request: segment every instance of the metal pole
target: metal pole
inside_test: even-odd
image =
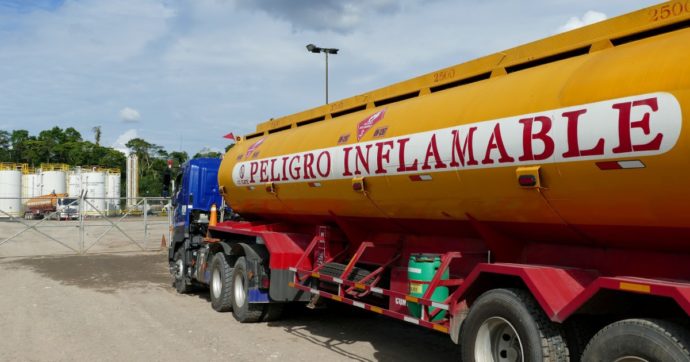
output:
[[[84,227],[84,204],[86,196],[82,189],[80,196],[79,205],[79,239],[80,237],[79,246],[79,254],[84,254],[85,245],[84,236],[85,232]],[[81,183],[81,176],[79,176],[80,181]]]
[[[144,244],[148,246],[148,240],[147,235],[148,231],[147,216],[148,202],[147,198],[144,198],[144,213],[143,217],[144,221]]]
[[[325,75],[325,88],[326,104],[330,103],[329,102],[328,98],[328,87],[329,89],[328,80],[328,51],[324,51],[325,57],[325,66],[326,64],[325,70],[326,74]]]

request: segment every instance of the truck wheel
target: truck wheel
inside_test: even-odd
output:
[[[668,321],[649,319],[627,319],[610,324],[597,333],[592,339],[584,351],[582,361],[658,361],[671,362],[690,361],[690,354],[688,347],[690,342],[688,331],[681,327]]]
[[[181,246],[174,254],[174,273],[173,275],[174,279],[173,284],[179,294],[184,294],[188,293],[192,291],[192,286],[187,283],[187,267],[184,262],[184,251]]]
[[[462,326],[461,335],[462,361],[568,361],[568,349],[559,327],[549,321],[532,297],[524,291],[517,289],[495,289],[484,293],[474,302],[470,309],[467,317]]]
[[[233,292],[232,301],[232,309],[234,318],[242,323],[249,323],[258,322],[263,315],[266,304],[250,304],[248,300],[248,283],[246,261],[245,257],[239,257],[236,262],[232,274],[232,288]]]
[[[211,277],[210,290],[211,302],[213,309],[219,312],[227,312],[232,310],[232,280],[233,268],[231,268],[225,256],[222,252],[218,252],[213,258],[211,266]]]

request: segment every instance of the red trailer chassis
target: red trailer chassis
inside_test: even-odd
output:
[[[686,315],[690,315],[690,284],[679,279],[603,274],[601,270],[573,267],[569,265],[553,265],[510,262],[493,262],[488,251],[478,252],[474,246],[466,250],[454,250],[447,245],[463,245],[463,240],[439,240],[435,238],[417,237],[407,245],[400,235],[373,235],[372,240],[344,241],[342,235],[332,236],[338,233],[337,228],[322,226],[310,234],[308,227],[296,227],[283,223],[241,222],[229,221],[210,227],[215,238],[223,238],[236,234],[261,238],[270,255],[269,265],[272,270],[288,270],[294,273],[294,278],[289,282],[289,286],[320,297],[344,303],[448,334],[456,341],[465,312],[478,295],[493,288],[518,285],[528,291],[551,321],[563,323],[604,291],[615,291],[617,300],[623,301],[640,296],[651,296],[664,303],[672,302]],[[422,298],[413,296],[403,287],[409,284],[404,263],[411,252],[433,252],[441,255],[441,265]],[[667,255],[649,255],[647,261],[659,264],[651,267],[647,264],[640,268],[650,274],[686,274],[688,266],[678,270],[679,264],[672,262],[665,265],[656,262]],[[450,287],[449,297],[444,301],[432,301],[430,297],[437,286]],[[370,265],[370,272],[358,281],[349,277],[354,267],[363,264]],[[324,266],[339,260],[346,266],[338,275],[322,273]],[[422,305],[422,314],[420,318],[409,315],[404,305],[409,302]],[[364,296],[375,295],[389,300],[387,305],[362,301]],[[441,280],[441,273],[450,266],[452,276],[447,280]],[[450,311],[443,319],[434,322],[434,317],[443,310]],[[381,276],[389,273],[388,286],[380,286]],[[629,259],[632,263],[640,260],[639,253],[632,251]],[[564,255],[569,255],[569,246],[560,246]],[[428,250],[420,250],[419,245],[436,245]],[[332,287],[327,290],[318,287],[324,283]],[[620,250],[607,252],[627,254]]]

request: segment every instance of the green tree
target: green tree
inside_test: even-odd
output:
[[[27,163],[35,167],[45,162],[58,163],[66,163],[73,166],[99,166],[109,168],[118,168],[124,171],[126,164],[126,156],[121,152],[111,148],[100,146],[100,125],[91,129],[96,133],[95,142],[85,141],[77,130],[72,127],[62,129],[56,126],[39,132],[37,136],[33,136],[26,130],[0,131],[0,162],[8,162]],[[188,160],[189,156],[186,152],[176,151],[169,153],[161,146],[151,143],[141,138],[136,138],[129,141],[126,146],[139,157],[140,183],[140,196],[161,196],[163,175],[167,167],[167,160],[172,159],[177,167]]]
[[[82,142],[83,140],[81,134],[77,130],[72,127],[69,127],[64,130],[64,142]]]
[[[189,158],[188,154],[184,151],[173,151],[169,153],[169,157],[173,162],[173,167],[178,167],[189,159]]]
[[[27,130],[13,130],[10,136],[10,140],[12,149],[11,156],[12,162],[28,162],[24,154],[24,150],[26,146],[26,142],[31,138]]]
[[[204,148],[193,156],[194,159],[199,158],[221,158],[222,154],[219,152],[211,150],[207,148]]]
[[[94,131],[95,144],[98,146],[100,146],[101,134],[101,126],[94,126],[92,129],[93,133]]]
[[[151,169],[152,165],[151,160],[156,157],[161,157],[160,152],[163,150],[162,147],[148,142],[141,138],[133,138],[124,145],[136,154],[139,159],[140,167],[140,171],[145,171]]]
[[[109,168],[119,168],[123,172],[126,166],[126,157],[122,152],[115,150],[111,148],[107,148],[101,147],[103,151],[102,155],[98,163],[99,164]]]
[[[11,147],[11,140],[10,133],[4,130],[0,130],[0,162],[12,162]]]
[[[150,143],[140,138],[133,138],[125,144],[132,152],[136,154],[139,160],[139,170],[140,172],[139,189],[141,196],[160,196],[162,191],[162,179],[163,173],[167,165],[167,161],[168,153],[161,146]]]

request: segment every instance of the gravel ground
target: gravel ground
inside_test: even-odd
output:
[[[287,309],[285,318],[277,322],[253,324],[240,324],[229,314],[219,314],[211,309],[207,292],[179,296],[171,286],[165,253],[133,253],[127,254],[46,257],[19,259],[0,259],[0,361],[81,361],[85,360],[144,361],[221,360],[244,361],[379,361],[458,360],[457,348],[446,335],[345,306],[334,305],[322,310],[311,311],[298,304]]]

